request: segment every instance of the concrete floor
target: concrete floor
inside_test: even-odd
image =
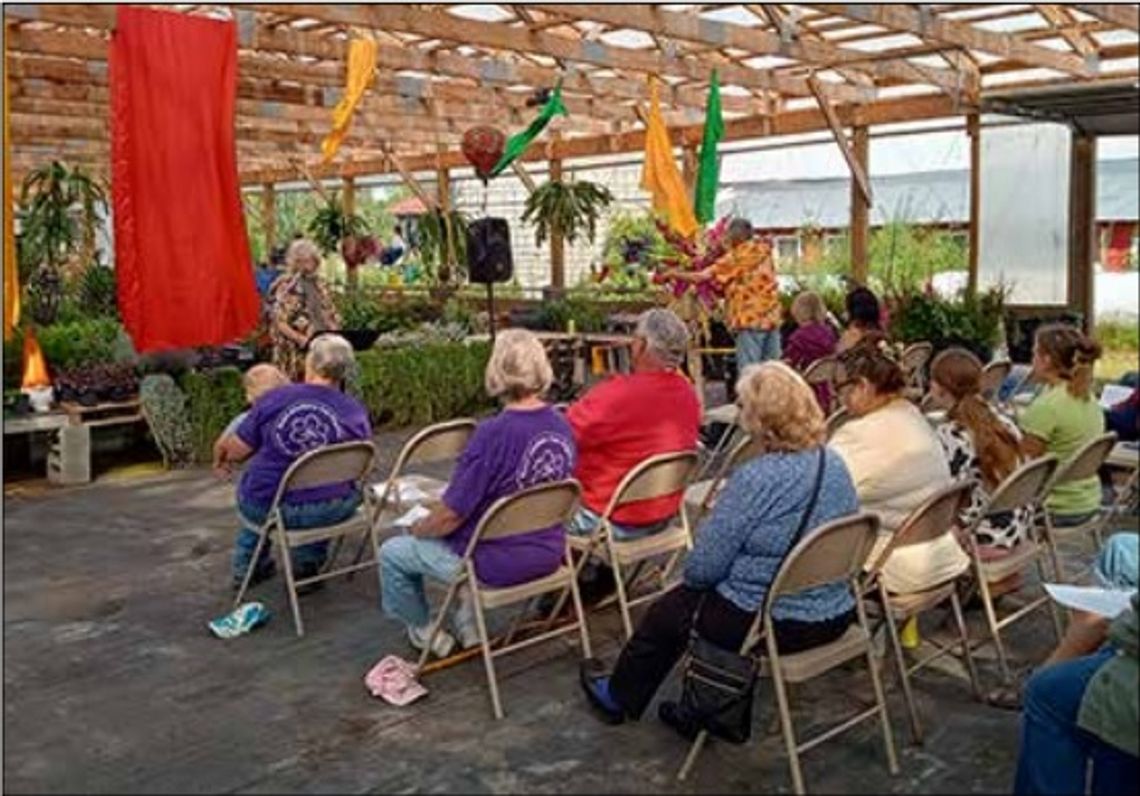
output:
[[[397,627],[378,611],[375,577],[336,582],[302,600],[308,635],[295,638],[281,582],[269,581],[254,593],[275,611],[271,623],[250,636],[226,642],[211,637],[205,622],[228,609],[229,553],[235,531],[231,487],[195,471],[6,496],[4,526],[4,786],[8,792],[421,792],[777,792],[791,789],[782,740],[763,729],[773,714],[771,689],[760,688],[756,737],[743,748],[711,743],[683,787],[672,779],[687,746],[653,718],[611,729],[596,720],[577,691],[577,651],[561,639],[500,660],[500,682],[507,718],[492,720],[481,663],[476,659],[426,678],[431,696],[405,709],[369,697],[361,678],[384,654],[412,655]],[[925,747],[910,746],[904,712],[897,690],[888,697],[903,772],[888,776],[877,724],[868,722],[804,756],[808,789],[817,792],[1005,792],[1011,783],[1019,716],[975,703],[953,661],[949,672],[923,671],[916,687],[928,734]],[[853,665],[792,693],[801,733],[835,719],[871,693],[864,668]],[[1043,657],[1053,642],[1044,613],[1011,630],[1012,651],[1020,666]],[[618,627],[612,610],[590,620],[598,655],[611,660],[618,649]],[[380,438],[386,469],[401,440]],[[988,657],[980,663],[985,684],[996,684],[996,668]]]

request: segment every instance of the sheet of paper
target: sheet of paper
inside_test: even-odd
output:
[[[393,524],[398,527],[409,528],[422,519],[428,516],[430,512],[427,508],[421,505],[417,504],[395,520]]]
[[[1099,400],[1101,407],[1108,409],[1114,405],[1126,399],[1131,395],[1133,388],[1117,384],[1106,384],[1101,393]]]
[[[427,501],[431,496],[422,489],[415,482],[405,481],[402,480],[397,482],[397,492],[401,503],[417,503]]]
[[[1083,587],[1051,583],[1045,585],[1046,590],[1055,601],[1066,607],[1096,614],[1108,618],[1114,618],[1129,607],[1134,591],[1101,588],[1097,587]]]

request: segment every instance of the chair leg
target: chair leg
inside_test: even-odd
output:
[[[496,676],[490,643],[487,632],[481,601],[477,593],[473,597],[473,603],[478,631],[480,636],[482,651],[488,682],[493,711],[495,719],[500,720],[504,717],[497,685]]]
[[[583,607],[576,579],[572,578],[571,583],[569,587],[578,623],[582,646],[583,658],[592,658],[592,650],[588,627],[586,619],[586,613]]]
[[[617,591],[619,608],[621,615],[626,641],[632,638],[633,630],[629,606],[622,574],[620,566],[615,556],[611,556],[611,564],[614,571],[614,578]]]
[[[458,575],[450,584],[444,600],[434,620],[433,620],[416,668],[417,677],[424,667],[431,652],[431,646],[447,618],[447,613],[454,598],[459,586],[465,578]]]
[[[888,765],[889,772],[893,775],[897,775],[899,770],[888,711],[884,693],[877,666],[876,658],[870,635],[870,630],[861,596],[856,591],[856,603],[858,619],[863,630],[867,637],[865,645],[865,655],[869,669],[879,713]],[[884,612],[888,614],[887,608],[884,604]]]
[[[676,777],[678,781],[684,781],[687,777],[691,770],[708,737],[707,731],[702,729],[692,743],[680,769],[678,771]]]
[[[960,602],[956,591],[953,591],[950,597],[954,619],[958,630],[962,645],[964,661],[969,675],[972,690],[975,700],[981,701],[981,692],[975,663],[972,654],[970,641]]]
[[[979,593],[981,597],[988,630],[993,641],[998,659],[1000,673],[1004,685],[1011,685],[1012,677],[1001,636],[997,618],[989,588],[983,572],[979,568],[977,572]]]
[[[241,585],[235,597],[232,608],[235,609],[239,606],[247,591],[261,553],[264,548],[265,542],[269,532],[268,526],[263,525],[259,530],[259,537],[252,556],[248,565]]]
[[[910,722],[913,744],[922,746],[923,740],[923,733],[913,695],[907,665],[901,645],[896,624],[885,590],[881,589],[883,604],[883,611],[890,641]]]
[[[1064,634],[1064,624],[1059,605],[1055,600],[1048,599],[1050,615],[1057,643],[1060,643]],[[1048,580],[1045,568],[1040,557],[1038,557],[1036,562],[1039,576],[1042,583],[1042,589],[1044,589],[1044,583]]]
[[[283,568],[285,572],[286,587],[293,614],[297,637],[303,637],[304,631],[294,577],[292,569],[291,551],[287,543],[284,530],[278,523],[277,530],[277,545]]]
[[[773,635],[770,630],[766,635],[772,681],[776,697],[782,732],[789,760],[789,767],[793,783],[794,792],[801,796],[805,793],[804,783],[798,755],[797,743],[779,662],[779,656]]]

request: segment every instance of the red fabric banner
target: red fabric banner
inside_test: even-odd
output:
[[[110,47],[109,70],[112,110],[112,194],[119,309],[137,350],[142,351],[228,343],[249,333],[258,322],[259,304],[251,264],[238,180],[234,124],[236,99],[237,40],[235,23],[177,13],[120,5]]]

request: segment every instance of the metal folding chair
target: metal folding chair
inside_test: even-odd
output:
[[[579,631],[584,659],[591,656],[590,641],[576,581],[576,573],[568,545],[564,550],[563,564],[551,574],[509,587],[495,588],[480,583],[474,564],[473,555],[478,543],[495,539],[503,539],[566,523],[577,508],[581,485],[573,479],[539,485],[499,499],[488,508],[478,523],[465,551],[461,570],[449,585],[445,598],[433,622],[417,666],[417,674],[423,670],[435,638],[441,628],[459,588],[465,585],[470,588],[494,716],[497,720],[503,717],[494,664],[495,658],[575,630]],[[513,630],[497,649],[492,649],[483,611],[530,601],[536,597],[569,589],[575,610],[576,621],[512,643]]]
[[[826,438],[830,441],[838,430],[849,421],[855,419],[853,415],[844,408],[840,408],[830,415],[826,420]]]
[[[1008,360],[997,360],[984,365],[980,379],[980,393],[987,401],[996,401],[1000,388],[1012,370],[1012,363]]]
[[[741,654],[757,653],[756,647],[762,639],[766,642],[767,659],[762,663],[774,686],[781,727],[789,759],[789,767],[795,792],[802,795],[805,791],[799,755],[867,719],[879,716],[888,766],[892,775],[899,772],[890,722],[874,652],[861,586],[863,567],[875,544],[879,522],[877,514],[863,513],[826,523],[805,536],[786,557],[775,577],[766,599],[741,648]],[[807,589],[836,581],[848,582],[855,598],[857,620],[842,637],[830,643],[794,654],[781,655],[773,632],[772,605],[779,597],[798,593]],[[785,683],[801,683],[819,676],[861,656],[865,657],[875,696],[875,704],[806,741],[798,742],[789,706]],[[708,736],[703,730],[694,741],[677,776],[685,780]]]
[[[1117,441],[1116,432],[1108,432],[1088,442],[1057,468],[1046,490],[1047,495],[1059,485],[1097,477],[1100,469],[1108,457]],[[1063,580],[1064,574],[1059,551],[1056,546],[1059,540],[1092,538],[1094,552],[1103,545],[1103,529],[1112,515],[1112,508],[1100,508],[1091,519],[1077,526],[1058,527],[1054,525],[1051,513],[1047,510],[1042,512],[1048,531],[1044,538],[1051,547],[1051,554],[1055,562],[1058,578]]]
[[[910,675],[961,646],[974,697],[981,698],[976,668],[971,653],[970,642],[956,588],[957,576],[942,583],[932,584],[927,590],[911,593],[891,593],[885,587],[881,574],[892,555],[898,549],[933,541],[946,534],[952,534],[962,508],[969,502],[974,484],[967,481],[953,484],[937,492],[911,513],[898,530],[893,533],[889,542],[869,569],[866,582],[869,590],[876,592],[890,639],[910,720],[913,740],[917,744],[922,744],[923,734],[911,688]],[[946,602],[950,603],[959,636],[958,643],[937,651],[908,666],[900,642],[898,625],[928,610]]]
[[[907,346],[902,352],[900,364],[906,378],[908,392],[917,402],[925,393],[925,368],[933,352],[933,345],[928,342],[916,342]]]
[[[827,385],[829,399],[827,407],[823,407],[825,412],[829,414],[835,410],[837,405],[837,398],[835,386],[839,381],[838,377],[840,366],[836,356],[825,356],[810,364],[802,374],[805,381],[814,388],[819,385]]]
[[[327,540],[338,540],[359,532],[366,541],[372,526],[374,508],[373,499],[364,483],[372,468],[375,457],[375,447],[371,441],[352,441],[317,448],[306,453],[293,462],[281,479],[265,521],[257,530],[259,538],[242,583],[233,603],[235,609],[244,597],[266,541],[272,538],[285,573],[285,583],[293,615],[297,635],[302,636],[304,632],[297,594],[297,587],[376,566],[374,561],[361,562],[355,559],[350,565],[337,569],[331,568],[339,547],[331,551],[325,568],[316,575],[299,580],[294,577],[290,552],[296,547]],[[362,490],[363,504],[351,518],[333,525],[289,531],[283,519],[282,506],[288,493],[295,490],[350,481]]]
[[[698,527],[711,508],[729,476],[738,465],[758,455],[760,451],[757,442],[750,437],[745,437],[729,453],[711,478],[693,482],[685,491],[684,501],[690,512],[690,520],[694,528]]]

